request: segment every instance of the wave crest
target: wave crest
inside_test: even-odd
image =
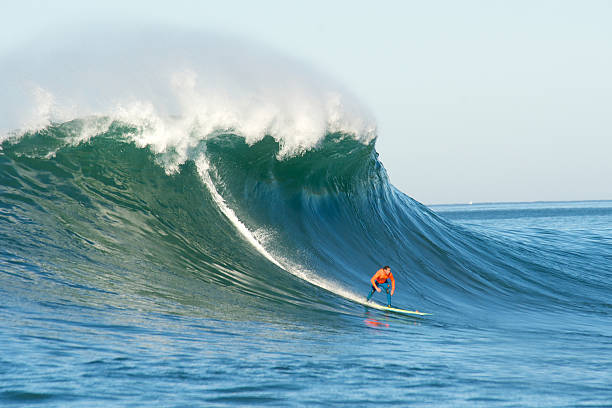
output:
[[[376,124],[368,110],[340,85],[298,62],[262,49],[258,46],[219,36],[180,32],[164,32],[152,29],[148,31],[120,30],[110,35],[93,31],[42,40],[16,54],[5,57],[0,69],[0,87],[7,92],[2,108],[7,114],[2,130],[4,139],[10,133],[40,130],[52,123],[62,123],[89,116],[106,117],[137,126],[140,131],[133,138],[141,146],[151,146],[154,151],[163,152],[172,149],[186,157],[187,151],[207,135],[217,132],[230,132],[244,137],[248,144],[256,143],[269,135],[280,143],[279,156],[286,157],[297,155],[318,145],[328,133],[341,132],[367,144],[376,137]]]

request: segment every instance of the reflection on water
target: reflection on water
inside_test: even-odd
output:
[[[370,318],[368,318],[364,320],[367,326],[375,328],[379,328],[383,327],[388,328],[390,324],[382,322],[378,320]]]

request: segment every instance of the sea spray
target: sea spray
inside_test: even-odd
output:
[[[135,125],[140,129],[134,138],[140,146],[150,145],[156,153],[174,149],[182,161],[188,157],[186,151],[198,143],[199,137],[221,131],[230,131],[244,137],[250,145],[268,135],[274,137],[281,145],[280,156],[292,156],[317,146],[328,132],[342,132],[368,144],[376,135],[376,124],[366,108],[338,84],[298,62],[263,49],[259,46],[214,34],[207,35],[151,29],[147,30],[119,29],[112,33],[89,30],[78,34],[70,33],[49,36],[2,58],[0,73],[0,85],[9,97],[0,102],[5,115],[0,127],[4,139],[8,133],[36,131],[48,125],[91,116],[106,117]]]

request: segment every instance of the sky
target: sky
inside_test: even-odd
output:
[[[612,1],[318,1],[300,2],[263,0],[255,1],[78,1],[60,0],[7,2],[0,3],[0,55],[9,52],[46,31],[75,25],[102,24],[109,30],[118,25],[159,25],[211,32],[243,38],[300,61],[335,79],[351,92],[374,114],[378,125],[377,150],[394,186],[424,204],[495,202],[587,200],[612,199]]]

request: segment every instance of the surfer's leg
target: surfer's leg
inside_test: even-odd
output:
[[[376,290],[372,285],[372,289],[370,293],[368,294],[367,299],[369,301]]]
[[[383,283],[385,284],[381,284],[381,285],[384,289],[387,295],[387,306],[391,306],[391,301],[390,286],[388,282]]]

